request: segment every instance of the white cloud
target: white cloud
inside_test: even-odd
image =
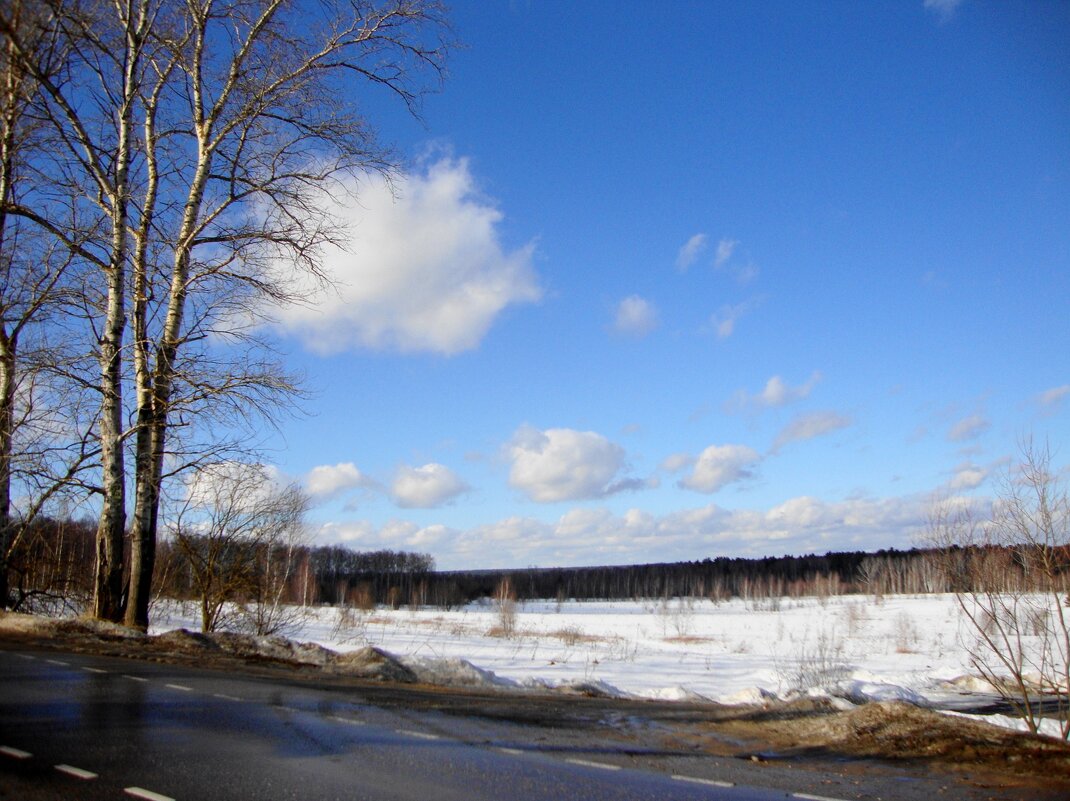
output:
[[[708,235],[704,233],[697,233],[690,238],[680,249],[677,256],[676,263],[677,269],[681,271],[686,271],[706,248],[708,244]]]
[[[784,427],[778,435],[771,451],[775,453],[788,444],[813,439],[850,426],[852,422],[850,418],[833,411],[817,411],[798,415]]]
[[[1051,388],[1043,392],[1036,396],[1036,401],[1045,414],[1052,414],[1059,410],[1070,395],[1070,384],[1060,386]]]
[[[717,246],[714,264],[716,268],[720,268],[726,264],[732,256],[739,242],[736,240],[724,238],[719,241]]]
[[[314,535],[318,543],[340,543],[357,549],[374,550],[385,548],[421,551],[447,549],[458,532],[440,523],[422,527],[414,523],[395,519],[388,521],[378,528],[368,521],[334,522],[323,524]]]
[[[972,490],[980,486],[988,478],[989,472],[986,468],[980,467],[971,463],[965,463],[955,467],[954,474],[948,484],[949,489],[956,491]]]
[[[937,14],[941,21],[946,21],[952,18],[964,0],[924,0],[924,5],[925,9]]]
[[[699,559],[712,555],[764,557],[772,553],[821,553],[831,550],[872,550],[891,546],[907,547],[925,532],[932,499],[927,492],[909,496],[828,501],[808,496],[790,498],[767,509],[729,509],[712,504],[659,515],[632,508],[620,515],[598,508],[570,509],[553,521],[517,516],[460,531],[440,525],[422,526],[394,519],[378,528],[365,522],[325,525],[318,535],[321,541],[346,543],[365,550],[386,547],[431,550],[442,569],[637,563]]]
[[[733,335],[739,320],[754,308],[756,301],[747,301],[740,304],[724,306],[713,315],[710,321],[718,338],[725,339]]]
[[[748,447],[740,445],[714,445],[706,448],[695,461],[691,473],[678,483],[682,487],[704,493],[715,493],[729,484],[753,477],[752,468],[761,462],[761,458],[757,452]]]
[[[614,322],[614,328],[618,333],[638,337],[642,337],[648,334],[658,326],[658,312],[652,303],[637,295],[631,295],[621,301],[617,309]]]
[[[324,269],[335,285],[315,294],[310,304],[284,307],[277,312],[279,328],[298,337],[308,349],[325,355],[359,348],[408,352],[425,350],[450,355],[477,347],[498,315],[510,305],[537,301],[541,294],[532,265],[533,243],[509,252],[501,245],[498,228],[503,216],[496,206],[479,196],[466,160],[442,159],[422,171],[400,176],[395,182],[397,197],[381,177],[367,174],[357,183],[344,187],[353,193],[343,201],[323,198],[331,214],[350,228],[351,238],[347,249],[330,248],[324,255]]]
[[[760,273],[760,268],[752,262],[738,269],[737,280],[740,285],[746,285],[751,283],[756,280]]]
[[[780,408],[794,402],[808,397],[822,377],[820,372],[815,371],[803,385],[791,386],[778,375],[770,377],[761,392],[751,395],[742,390],[737,393],[732,403],[728,404],[728,408],[741,410],[750,408],[755,409]]]
[[[643,486],[645,482],[618,478],[625,465],[625,452],[621,447],[595,432],[556,428],[542,431],[524,425],[516,433],[506,452],[511,465],[509,481],[512,486],[537,502],[552,502],[605,497],[614,493]]]
[[[694,457],[690,454],[681,452],[669,456],[664,459],[660,465],[662,470],[671,473],[676,473],[694,463]]]
[[[419,467],[403,466],[396,472],[391,491],[395,503],[404,508],[434,508],[444,504],[470,489],[453,471],[441,464],[431,463]]]
[[[951,427],[947,434],[947,440],[954,442],[962,442],[974,439],[980,436],[990,428],[990,422],[984,415],[978,414],[974,414],[960,420]]]
[[[303,483],[306,490],[314,501],[326,501],[349,490],[370,486],[374,483],[351,462],[325,465],[315,467],[304,476]]]

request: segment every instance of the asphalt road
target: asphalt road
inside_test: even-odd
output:
[[[217,799],[320,799],[512,801],[725,799],[732,801],[768,801],[793,797],[807,799],[920,797],[934,790],[927,781],[911,787],[898,783],[899,793],[887,794],[888,784],[863,784],[850,793],[819,793],[814,774],[800,775],[799,785],[784,785],[796,777],[788,770],[769,790],[746,785],[748,764],[739,762],[719,771],[715,760],[659,753],[658,770],[635,769],[653,763],[635,758],[635,752],[594,736],[587,742],[535,727],[366,703],[357,692],[290,681],[99,656],[26,649],[0,650],[0,799],[130,799],[206,801]]]

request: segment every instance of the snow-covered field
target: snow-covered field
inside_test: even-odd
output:
[[[842,703],[897,699],[960,709],[995,695],[970,666],[968,647],[974,642],[952,595],[872,597],[855,596],[723,602],[682,599],[658,602],[530,602],[517,604],[512,620],[490,602],[472,604],[459,610],[421,609],[359,611],[325,607],[308,609],[291,637],[342,652],[371,645],[397,656],[424,677],[449,683],[492,683],[504,687],[555,687],[578,685],[645,698],[700,699],[736,704],[803,694],[828,696]],[[199,623],[193,605],[157,608],[153,634],[179,627],[197,628]],[[988,721],[1014,726],[1015,720],[986,717]]]

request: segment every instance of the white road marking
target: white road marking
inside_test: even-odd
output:
[[[424,732],[401,729],[397,729],[396,733],[406,736],[429,740],[437,740],[441,738],[437,735]]]
[[[49,664],[60,666],[69,666],[69,662],[59,660],[51,659],[44,660]]]
[[[520,756],[525,755],[523,751],[519,749],[510,748],[504,747],[497,749],[503,753],[513,756]]]
[[[90,780],[98,778],[98,774],[76,767],[64,764],[54,765],[55,770],[83,780]]]
[[[793,793],[792,796],[801,799],[805,799],[808,801],[843,801],[845,800],[832,797],[801,793]]]
[[[574,758],[569,758],[564,761],[572,764],[587,767],[613,771],[620,770],[620,766],[612,764],[597,762]]]
[[[150,801],[176,801],[172,798],[137,786],[124,788],[124,792],[132,796]]]
[[[165,687],[172,689],[185,692],[190,692],[194,689],[187,686],[175,684],[166,684]]]
[[[16,759],[24,760],[32,757],[32,754],[19,749],[7,746],[0,746],[0,754]]]
[[[16,656],[25,660],[36,660],[38,657],[31,655],[27,654],[17,653]]]
[[[109,672],[106,670],[93,667],[86,666],[82,668],[85,671],[97,674],[105,674]]]
[[[213,693],[213,697],[219,699],[238,702],[242,701],[243,699],[234,696],[218,693],[214,694]]]
[[[328,716],[328,719],[337,722],[353,725],[362,726],[367,724],[364,721],[340,716]]]
[[[134,681],[139,682],[146,683],[149,681],[147,678],[125,674],[123,674],[123,678]]]
[[[671,778],[675,780],[680,781],[704,785],[718,787],[726,788],[735,787],[734,783],[730,782],[721,781],[681,775],[672,775]]]

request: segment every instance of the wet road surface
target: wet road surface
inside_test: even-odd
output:
[[[797,791],[759,789],[739,780],[744,763],[719,771],[710,759],[664,759],[659,771],[636,770],[628,751],[592,740],[589,745],[562,744],[528,727],[505,727],[483,720],[363,704],[359,693],[287,681],[98,656],[47,651],[0,650],[0,798],[146,799],[150,801],[236,799],[316,799],[525,801],[621,799],[768,801],[787,798],[826,799],[877,797],[872,786],[847,794],[818,794],[804,782]]]

